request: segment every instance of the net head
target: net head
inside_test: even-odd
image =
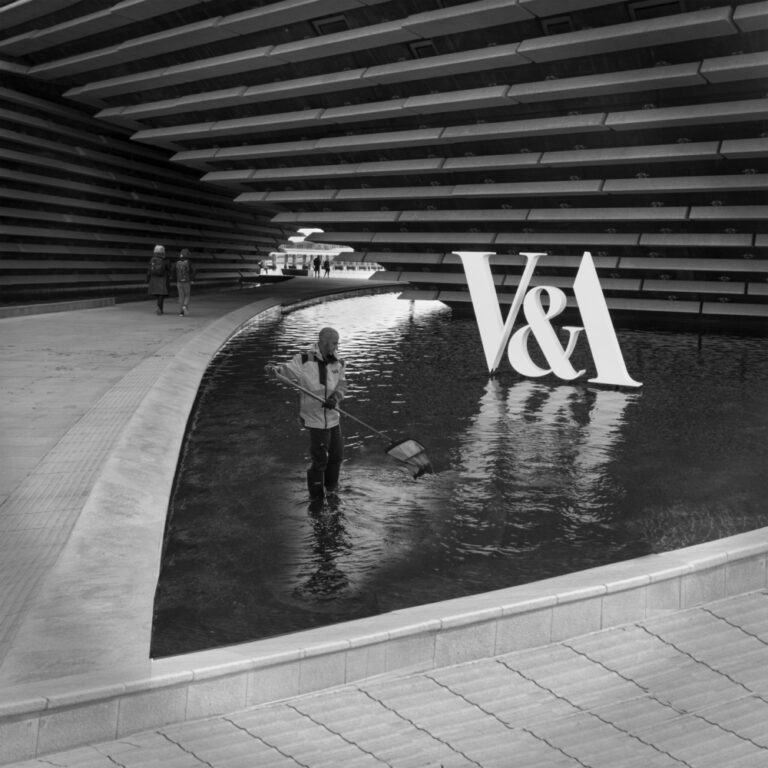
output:
[[[414,479],[433,472],[431,464],[425,450],[424,446],[417,441],[412,439],[407,439],[392,444],[386,449],[387,454],[399,461],[406,464],[414,470]]]

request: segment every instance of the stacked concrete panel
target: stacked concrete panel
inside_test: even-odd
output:
[[[181,0],[163,5],[136,0],[82,4],[12,4],[0,10],[0,51],[35,81],[62,89],[68,99],[93,110],[99,120],[129,131],[137,146],[152,145],[246,207],[273,214],[273,224],[289,229],[310,226],[326,231],[314,239],[349,245],[409,283],[405,298],[438,298],[459,309],[470,307],[466,283],[454,249],[493,251],[501,301],[506,303],[520,272],[520,252],[546,252],[539,275],[569,285],[584,249],[596,256],[609,305],[620,316],[643,324],[660,318],[687,325],[765,328],[768,317],[768,234],[766,96],[768,6],[767,2],[564,0],[303,0],[282,0],[257,6],[232,0]]]
[[[4,166],[0,172],[0,291],[3,303],[13,304],[101,296],[123,297],[144,295],[149,261],[154,244],[162,243],[173,262],[183,246],[192,250],[198,287],[232,284],[260,274],[259,263],[279,239],[280,229],[199,180],[185,169],[171,168],[164,153],[132,143],[121,131],[100,123],[84,111],[31,87],[28,80],[9,76],[0,89],[3,117]]]

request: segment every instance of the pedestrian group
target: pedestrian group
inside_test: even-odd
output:
[[[166,254],[165,246],[156,245],[148,266],[147,276],[148,294],[156,298],[156,315],[164,315],[164,302],[170,291],[170,283],[174,278],[177,288],[179,307],[179,316],[187,316],[191,290],[191,286],[194,281],[195,271],[190,261],[190,251],[186,248],[181,249],[178,260],[172,265]]]

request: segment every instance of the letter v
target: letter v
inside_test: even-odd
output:
[[[499,366],[504,350],[512,331],[539,257],[547,254],[539,253],[524,253],[527,263],[505,322],[503,322],[499,303],[490,266],[490,257],[496,252],[453,251],[460,258],[466,275],[471,299],[485,355],[489,373],[494,373]]]

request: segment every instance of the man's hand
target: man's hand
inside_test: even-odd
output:
[[[332,394],[323,402],[322,407],[326,409],[335,409],[338,403],[336,395]]]
[[[271,364],[267,364],[264,369],[267,375],[273,377],[277,376],[279,370],[278,366]]]

